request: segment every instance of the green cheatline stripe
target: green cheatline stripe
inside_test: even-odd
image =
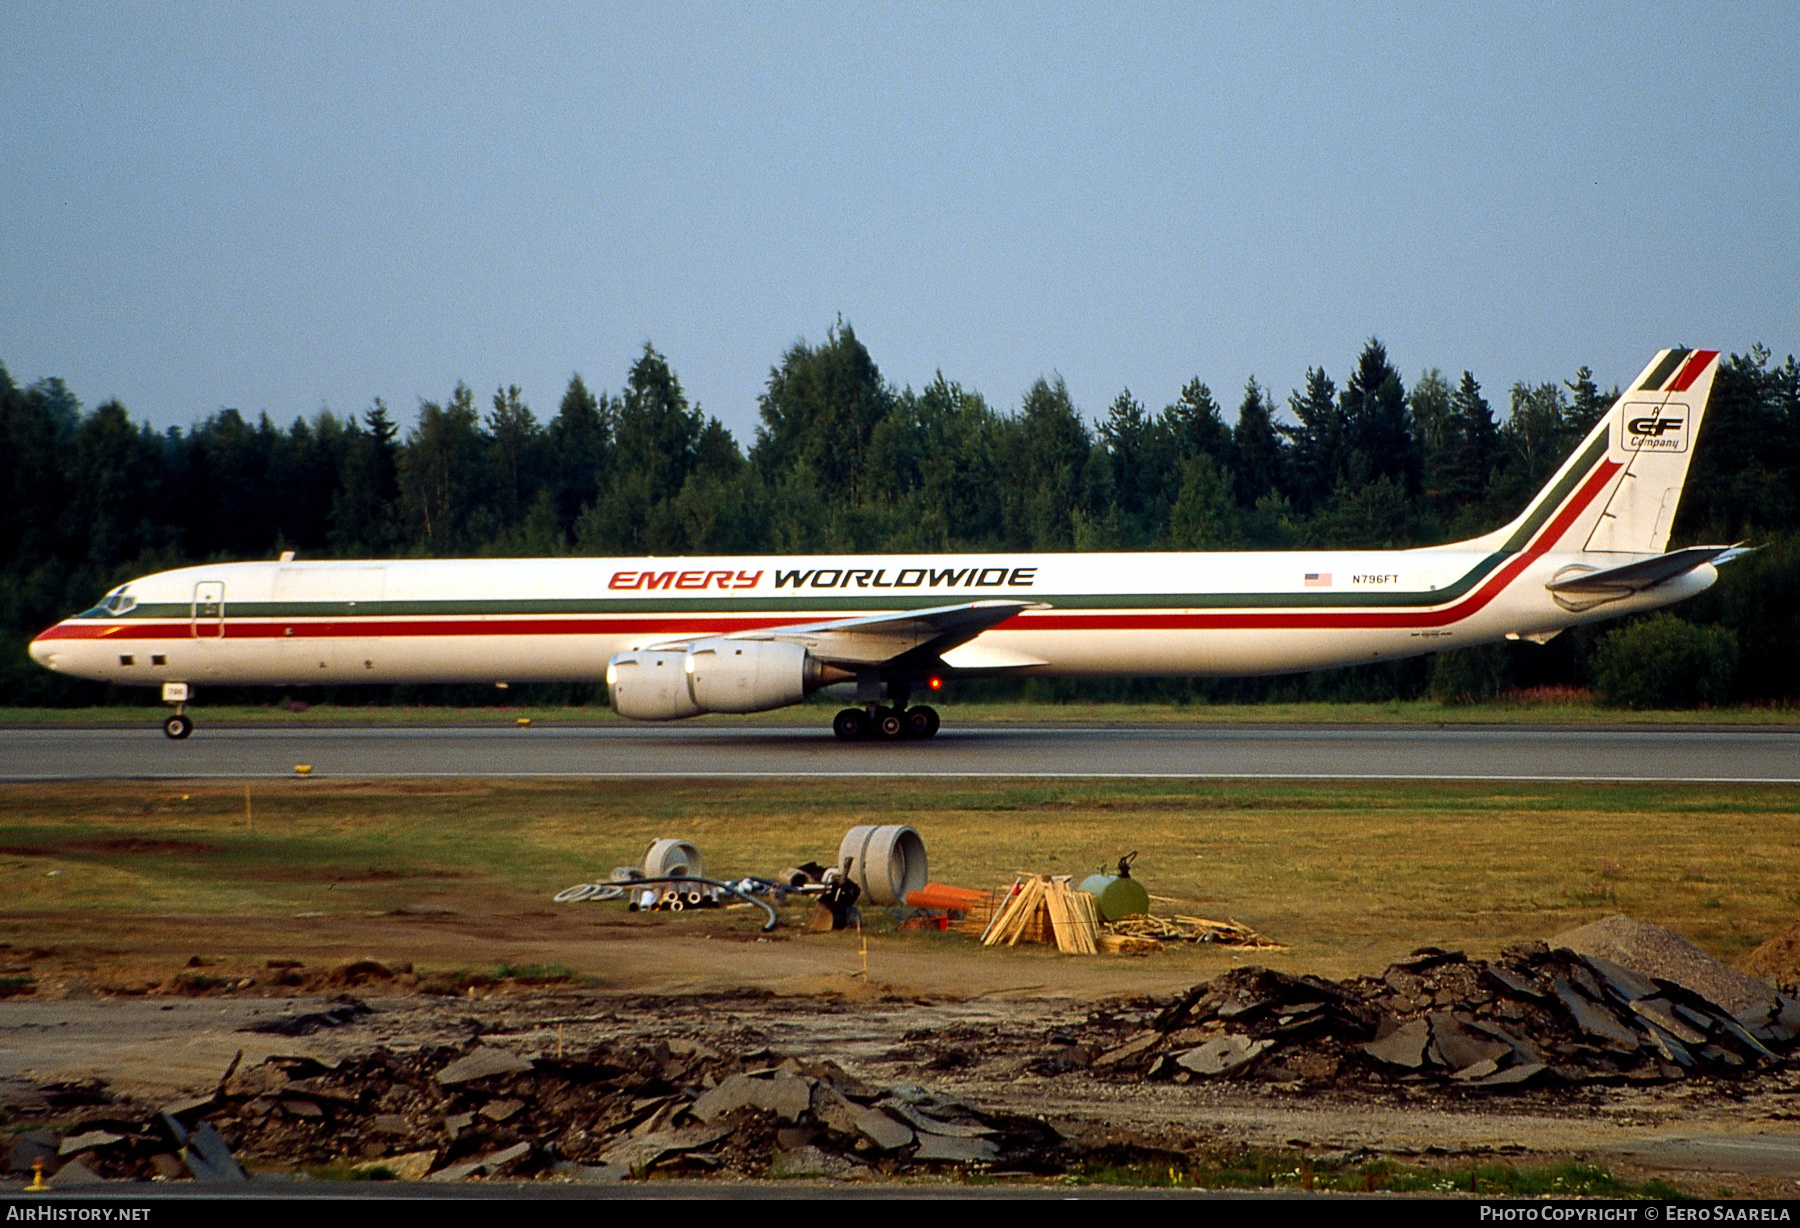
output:
[[[1463,597],[1511,556],[1522,549],[1592,469],[1607,447],[1607,433],[1600,431],[1565,475],[1539,499],[1525,519],[1500,549],[1482,559],[1450,585],[1427,591],[1325,591],[1272,593],[1054,594],[1040,590],[981,588],[912,595],[852,595],[855,590],[787,590],[774,597],[734,597],[721,593],[645,598],[500,599],[448,601],[267,602],[227,602],[227,618],[342,618],[663,614],[671,617],[821,611],[884,611],[928,608],[993,597],[1041,601],[1063,610],[1356,608],[1441,605]],[[187,620],[193,615],[190,603],[140,603],[123,620]],[[76,616],[111,620],[115,617],[98,609]]]
[[[1519,528],[1501,547],[1501,553],[1510,554],[1521,550],[1556,510],[1564,504],[1577,485],[1584,481],[1608,448],[1609,428],[1595,432],[1593,439],[1563,477],[1539,499]]]
[[[1652,391],[1660,389],[1682,361],[1691,353],[1691,349],[1677,348],[1669,351],[1664,358],[1654,369],[1636,391]]]

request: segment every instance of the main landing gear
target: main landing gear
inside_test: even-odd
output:
[[[163,724],[163,731],[168,738],[175,740],[186,739],[191,733],[194,727],[192,719],[183,712],[179,711],[166,718]]]
[[[912,739],[927,739],[937,734],[941,720],[935,709],[925,705],[910,706],[874,707],[869,711],[858,708],[846,708],[837,714],[833,722],[833,732],[839,740],[849,742],[861,741],[873,737],[882,741],[895,742]]]

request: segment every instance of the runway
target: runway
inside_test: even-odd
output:
[[[1800,729],[1630,729],[1315,727],[951,727],[925,743],[837,743],[828,731],[751,725],[667,727],[219,729],[202,725],[187,742],[170,742],[155,725],[140,729],[12,729],[0,734],[0,781],[207,780],[294,778],[296,765],[309,765],[313,778],[504,777],[511,778],[832,777],[1188,778],[1800,783]]]

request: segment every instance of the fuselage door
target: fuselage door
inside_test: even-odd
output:
[[[192,634],[196,640],[224,639],[225,609],[225,584],[219,581],[204,581],[196,584],[192,609]]]

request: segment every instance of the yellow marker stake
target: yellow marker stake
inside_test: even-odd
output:
[[[298,775],[305,776],[310,775],[312,771],[312,766],[308,764],[295,765],[295,771]]]
[[[44,1179],[44,1161],[41,1157],[33,1161],[33,1181],[23,1189],[27,1192],[38,1192],[47,1191],[52,1189]]]
[[[532,723],[531,718],[525,717],[517,718],[517,725],[521,727],[529,727]]]

